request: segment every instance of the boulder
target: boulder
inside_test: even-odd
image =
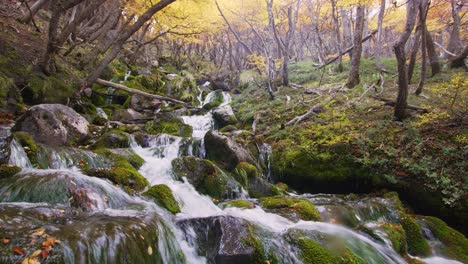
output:
[[[225,105],[215,108],[213,111],[213,117],[218,123],[221,127],[223,127],[236,124],[238,121],[235,115],[231,106],[229,105]]]
[[[143,195],[153,198],[155,202],[162,206],[172,213],[176,214],[181,212],[180,207],[177,201],[174,196],[172,191],[167,185],[161,184],[153,186],[146,191]]]
[[[177,223],[185,233],[189,242],[193,236],[188,230],[193,230],[196,235],[195,244],[198,254],[207,258],[209,263],[221,263],[225,264],[244,263],[257,263],[259,255],[263,255],[263,246],[256,247],[256,243],[252,243],[259,240],[251,233],[249,223],[245,220],[236,218],[229,216],[214,216],[216,217],[198,218],[184,220]]]
[[[216,167],[211,161],[193,157],[183,157],[172,160],[172,163],[174,175],[176,179],[181,180],[185,177],[188,181],[191,184],[201,193],[211,196],[212,198],[221,199],[225,198],[230,199],[239,197],[240,191],[240,184]]]
[[[128,134],[119,130],[115,129],[114,129],[107,132],[98,139],[92,146],[92,148],[96,149],[103,148],[129,148],[130,146],[130,139]]]
[[[229,138],[215,131],[209,131],[204,138],[205,142],[205,146],[208,159],[212,160],[218,163],[221,167],[225,168],[230,171],[236,168],[237,164],[243,161],[255,164],[254,158],[250,154],[247,150],[240,145]]]
[[[152,99],[145,97],[137,95],[133,95],[130,101],[130,107],[135,110],[141,112],[146,111],[144,110],[149,110],[153,112],[159,109],[163,105],[162,101],[156,99]]]
[[[71,108],[60,104],[42,104],[31,107],[18,121],[13,130],[18,131],[26,132],[32,135],[37,142],[53,146],[67,146],[83,142],[88,138],[89,130],[88,128],[89,124],[87,120]]]
[[[113,122],[114,121],[118,121],[124,123],[134,123],[139,121],[145,118],[146,117],[142,114],[130,108],[126,109],[119,109],[115,111],[112,117]]]
[[[146,123],[144,128],[147,133],[152,134],[167,134],[175,136],[185,137],[189,137],[192,135],[193,129],[190,125],[185,124],[180,118],[164,118],[159,116],[153,120]]]

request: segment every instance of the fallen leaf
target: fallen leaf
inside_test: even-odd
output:
[[[148,254],[151,256],[153,253],[152,247],[150,245],[148,248]]]
[[[10,241],[11,240],[7,238],[3,238],[2,241],[3,244],[8,244]]]
[[[30,237],[41,236],[44,234],[45,230],[45,228],[40,228],[33,231],[35,232],[31,234]]]
[[[28,257],[24,259],[21,264],[40,264],[40,262],[37,258],[37,257]]]
[[[13,252],[19,255],[26,255],[26,252],[23,248],[19,247],[13,247],[12,250]]]
[[[33,252],[29,257],[30,258],[34,258],[38,257],[41,253],[41,250],[37,250]]]
[[[42,244],[41,247],[44,248],[48,248],[52,246],[56,243],[57,243],[61,242],[55,238],[51,237],[47,238]]]
[[[47,250],[42,250],[41,255],[43,260],[44,260],[48,257],[49,251]]]

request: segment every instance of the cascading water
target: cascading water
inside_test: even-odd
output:
[[[49,234],[61,238],[64,255],[63,263],[116,263],[129,262],[128,258],[135,263],[207,263],[209,259],[199,256],[200,243],[207,239],[210,244],[209,228],[218,228],[221,222],[240,227],[244,225],[258,229],[267,250],[274,252],[280,263],[301,263],[300,253],[289,243],[289,237],[298,232],[314,237],[332,236],[341,240],[355,254],[368,263],[407,263],[394,249],[386,236],[382,234],[380,241],[345,226],[356,223],[371,229],[378,226],[380,221],[390,221],[396,217],[391,206],[382,198],[361,199],[352,201],[335,195],[303,195],[295,196],[314,202],[324,222],[304,221],[295,221],[265,209],[254,199],[249,200],[255,204],[254,208],[246,209],[217,206],[209,196],[200,194],[185,178],[181,181],[174,178],[172,166],[173,160],[184,155],[193,155],[194,151],[185,151],[186,145],[202,142],[206,133],[214,128],[213,116],[209,113],[201,116],[182,116],[185,123],[193,127],[192,140],[163,134],[156,136],[145,149],[132,141],[132,149],[146,161],[139,171],[152,185],[165,184],[172,190],[181,208],[181,212],[174,216],[153,202],[127,193],[109,181],[85,175],[75,168],[77,157],[87,157],[87,164],[97,167],[105,166],[105,162],[83,150],[48,150],[44,163],[46,168],[55,168],[60,170],[34,170],[24,150],[14,139],[11,144],[10,162],[24,168],[22,172],[3,182],[0,189],[0,215],[13,215],[19,223],[17,229],[37,228],[37,224],[52,227]],[[271,175],[271,146],[264,144],[259,146],[259,159],[266,169],[268,179]],[[436,256],[421,260],[427,263],[461,263]],[[220,251],[239,246],[230,244],[230,237],[217,246]],[[34,220],[35,225],[23,224],[29,221],[27,214],[42,220]],[[229,96],[223,97],[225,105],[232,100]],[[205,157],[204,151],[199,151],[198,157]],[[232,239],[237,238],[238,233],[232,233]],[[79,233],[84,237],[78,238],[73,233]],[[0,216],[0,225],[6,224]]]

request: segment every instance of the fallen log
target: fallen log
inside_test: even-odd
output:
[[[323,67],[327,66],[332,63],[334,62],[340,57],[346,54],[351,51],[354,47],[354,45],[348,48],[339,55],[326,62],[325,64],[319,66],[318,69],[322,69]],[[363,43],[370,39],[373,35],[377,33],[377,30],[375,30],[361,40],[362,44]]]
[[[392,100],[383,98],[377,96],[373,96],[373,98],[379,101],[385,102],[384,103],[384,105],[386,105],[394,107],[396,104],[396,102]],[[412,105],[407,105],[406,108],[409,109],[417,111],[420,111],[424,113],[428,113],[430,111],[424,108]]]
[[[97,79],[95,83],[115,88],[116,89],[122,90],[132,94],[134,94],[153,99],[157,99],[159,100],[166,101],[178,104],[190,105],[188,103],[172,98],[153,94],[147,93],[139,90],[133,89],[123,85],[104,80],[100,79]]]

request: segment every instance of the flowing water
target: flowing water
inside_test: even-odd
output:
[[[211,112],[204,115],[182,117],[185,123],[193,127],[192,139],[188,139],[162,134],[155,137],[145,149],[132,141],[132,149],[146,161],[139,171],[152,184],[166,184],[173,192],[181,207],[181,212],[174,216],[154,203],[138,196],[130,195],[109,181],[84,175],[77,167],[80,160],[93,167],[106,167],[107,161],[85,150],[69,149],[49,149],[42,151],[42,170],[33,168],[24,150],[14,139],[11,143],[10,163],[22,167],[22,172],[0,183],[0,226],[6,226],[8,234],[44,226],[49,234],[60,238],[63,255],[61,261],[68,263],[121,263],[130,261],[134,263],[211,263],[213,259],[201,257],[199,248],[214,242],[207,239],[210,229],[225,228],[222,224],[241,228],[253,225],[266,250],[274,251],[280,263],[301,263],[300,253],[289,241],[299,232],[312,238],[333,237],[343,242],[350,250],[368,263],[407,263],[394,249],[385,234],[378,232],[378,223],[398,219],[398,214],[387,199],[375,198],[352,199],[346,196],[305,194],[297,196],[315,203],[324,222],[296,221],[263,209],[255,199],[250,199],[256,206],[250,209],[217,206],[210,197],[200,194],[186,179],[179,181],[174,178],[171,164],[174,159],[185,155],[206,156],[203,139],[206,132],[215,128]],[[267,178],[271,179],[271,147],[265,143],[258,146],[259,158]],[[230,244],[242,231],[220,241],[217,250],[226,251],[229,247],[240,251],[240,246]],[[428,263],[461,263],[436,256],[422,260]],[[377,238],[356,230],[357,225],[376,231]],[[232,100],[226,92],[223,104],[227,104]],[[211,101],[209,93],[203,103]],[[0,253],[0,262],[5,259]]]

